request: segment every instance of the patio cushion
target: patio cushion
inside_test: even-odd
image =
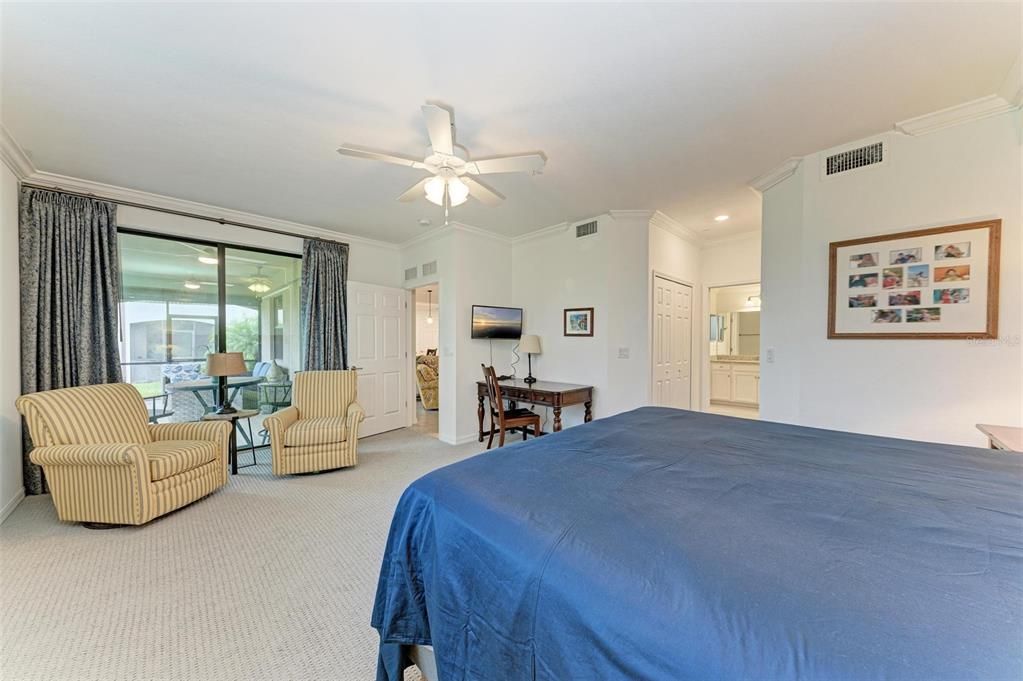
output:
[[[284,445],[289,447],[298,446],[326,444],[341,442],[345,441],[346,429],[346,423],[343,417],[338,416],[334,417],[324,417],[298,420],[285,430],[284,437]]]
[[[143,449],[149,463],[150,477],[153,482],[168,478],[190,470],[217,459],[217,443],[210,441],[170,441],[157,441],[143,445]]]

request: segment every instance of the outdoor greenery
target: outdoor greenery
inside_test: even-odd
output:
[[[253,316],[234,320],[227,324],[227,347],[229,351],[242,352],[245,360],[257,360],[259,356],[259,345],[260,339],[259,335],[258,318]]]

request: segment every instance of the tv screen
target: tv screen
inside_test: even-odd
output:
[[[471,338],[476,339],[517,339],[521,337],[522,323],[522,309],[518,308],[472,305],[472,327]]]

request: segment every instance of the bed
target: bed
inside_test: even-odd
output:
[[[395,511],[381,570],[372,623],[381,635],[378,681],[398,681],[412,655],[436,654],[437,681],[531,680],[892,679],[1018,679],[1023,677],[1023,471],[1020,456],[986,450],[876,437],[660,408],[644,408],[480,455],[424,475],[405,491]]]

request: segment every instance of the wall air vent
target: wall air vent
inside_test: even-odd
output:
[[[576,238],[579,238],[591,235],[596,234],[598,230],[598,223],[596,220],[581,224],[575,226]]]
[[[416,279],[418,275],[418,267],[413,267],[405,269],[404,277],[405,281]]]
[[[877,142],[865,146],[840,152],[827,157],[825,163],[825,176],[830,176],[860,168],[884,162],[884,142]]]
[[[437,260],[425,263],[422,266],[422,273],[424,277],[427,276],[433,275],[437,273]]]

